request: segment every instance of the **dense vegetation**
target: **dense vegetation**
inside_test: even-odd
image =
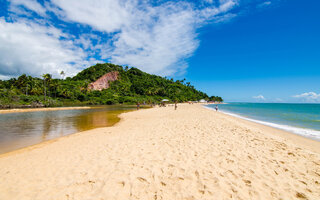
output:
[[[182,102],[189,101],[194,101],[204,99],[214,101],[223,101],[221,97],[208,97],[208,95],[195,89],[190,83],[183,80],[177,80],[169,79],[143,72],[136,68],[129,68],[107,63],[105,64],[98,64],[82,71],[72,78],[68,77],[65,79],[53,79],[50,74],[45,74],[40,78],[31,77],[24,74],[17,78],[13,78],[6,81],[0,81],[0,107],[15,107],[19,105],[44,106],[79,105],[112,104],[125,103],[130,104],[139,102],[142,103],[158,103],[164,98],[174,101]],[[120,75],[119,80],[115,81],[110,84],[110,88],[100,91],[91,91],[87,89],[89,83],[93,82],[105,74],[112,71],[118,71]],[[61,71],[62,78],[65,74]]]

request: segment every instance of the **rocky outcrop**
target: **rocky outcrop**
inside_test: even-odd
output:
[[[112,82],[116,80],[118,80],[119,76],[119,72],[118,71],[115,71],[107,73],[98,79],[96,81],[89,84],[88,87],[89,90],[97,90],[101,91],[102,89],[106,89],[110,87],[110,82]]]

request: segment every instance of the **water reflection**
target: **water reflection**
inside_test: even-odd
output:
[[[42,142],[48,140],[70,134],[95,128],[110,126],[119,121],[118,115],[123,112],[135,109],[133,106],[106,106],[102,107],[93,107],[93,109],[77,110],[68,110],[50,111],[32,112],[16,113],[0,114],[0,153],[4,153],[10,151]]]

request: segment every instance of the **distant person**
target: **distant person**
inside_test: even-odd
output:
[[[218,111],[218,105],[216,105],[215,110]]]
[[[140,108],[140,103],[138,101],[137,106],[137,110],[141,109]]]
[[[175,102],[175,111],[177,108],[177,102]]]

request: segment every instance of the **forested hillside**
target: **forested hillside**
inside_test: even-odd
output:
[[[166,98],[172,101],[182,102],[203,99],[218,101],[222,101],[222,97],[208,97],[208,95],[195,89],[190,83],[183,80],[177,80],[169,79],[143,72],[136,68],[132,68],[124,67],[107,63],[105,64],[98,64],[82,71],[72,78],[68,77],[63,80],[64,72],[61,73],[62,79],[53,79],[50,74],[45,74],[40,78],[31,77],[24,74],[17,78],[13,78],[6,81],[0,81],[0,107],[16,107],[20,105],[41,106],[85,105],[112,104],[124,103],[131,104],[139,102],[154,103],[158,103],[161,99]],[[94,91],[88,90],[88,84],[96,80],[105,74],[113,71],[118,71],[120,76],[118,80],[110,83],[110,88],[99,91]]]

